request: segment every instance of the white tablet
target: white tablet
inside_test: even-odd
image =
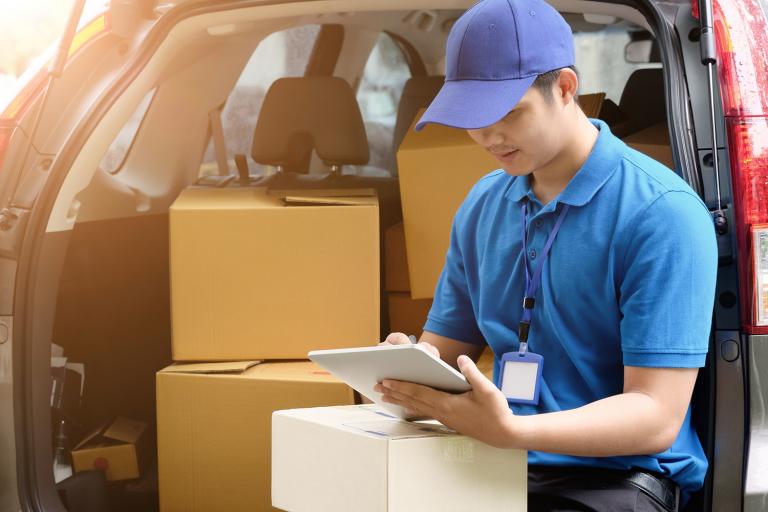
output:
[[[418,344],[408,345],[386,345],[359,348],[311,351],[308,355],[309,359],[321,366],[367,398],[398,417],[410,419],[402,407],[381,401],[381,395],[373,390],[375,385],[385,379],[400,380],[424,385],[447,392],[462,393],[472,389],[462,374]]]

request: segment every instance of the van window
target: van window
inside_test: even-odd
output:
[[[272,33],[260,42],[242,72],[227,101],[222,113],[222,125],[227,151],[230,173],[236,173],[234,159],[236,154],[246,154],[251,174],[256,175],[266,174],[267,169],[252,160],[250,156],[253,135],[260,110],[265,94],[272,83],[279,78],[303,76],[320,29],[320,25],[304,25]],[[218,175],[218,169],[212,138],[204,155],[199,175]]]
[[[386,33],[381,33],[367,60],[357,92],[357,98],[364,122],[370,149],[369,167],[384,169],[392,173],[395,168],[395,156],[392,149],[393,135],[400,98],[405,83],[411,76],[405,57],[394,41]]]
[[[155,87],[145,95],[134,112],[120,131],[110,146],[99,164],[99,168],[104,171],[110,173],[115,174],[121,169],[151,103],[156,91]]]
[[[576,60],[576,64],[580,77],[580,94],[605,92],[607,98],[618,104],[625,85],[632,72],[642,68],[661,68],[661,63],[628,63],[625,58],[625,47],[631,40],[629,31],[625,28],[615,27],[608,27],[602,30],[591,32],[575,32],[574,37]]]

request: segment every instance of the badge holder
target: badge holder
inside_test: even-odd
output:
[[[510,403],[521,404],[537,405],[539,401],[544,360],[542,356],[528,351],[527,344],[530,323],[524,320],[520,322],[519,329],[520,348],[518,352],[508,352],[502,355],[500,366],[499,388]],[[524,303],[527,309],[532,309],[534,300],[527,298]]]
[[[534,353],[511,352],[502,355],[499,387],[509,403],[537,405],[538,404],[541,385],[543,364],[543,357]]]

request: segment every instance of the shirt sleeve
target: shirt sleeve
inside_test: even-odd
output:
[[[620,327],[624,365],[646,367],[704,367],[709,344],[717,269],[717,249],[713,224],[708,211],[698,198],[684,190],[664,193],[640,213],[629,230],[629,238],[624,250],[619,305],[622,315]]]
[[[423,330],[463,342],[477,344],[486,344],[478,326],[472,303],[465,265],[465,261],[460,246],[461,232],[460,209],[453,222],[451,231],[449,248],[446,257],[446,261],[436,287],[433,303]]]

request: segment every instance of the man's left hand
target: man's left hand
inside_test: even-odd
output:
[[[431,417],[462,434],[472,437],[494,447],[508,448],[512,446],[512,428],[514,417],[503,394],[491,381],[486,378],[469,357],[463,355],[458,358],[458,367],[472,387],[471,391],[460,394],[452,394],[436,390],[427,386],[406,382],[387,379],[378,384],[374,390],[383,394],[383,401],[404,407],[408,414]]]

